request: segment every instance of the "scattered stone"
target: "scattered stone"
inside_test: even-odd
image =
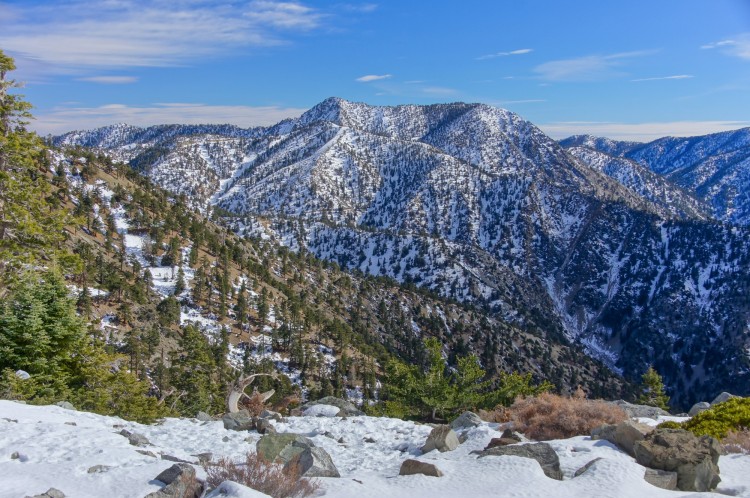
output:
[[[433,464],[412,459],[407,459],[402,464],[400,468],[399,475],[414,475],[418,474],[436,477],[441,477],[445,474]]]
[[[261,434],[276,434],[276,429],[269,419],[258,418],[255,424],[257,432]]]
[[[194,455],[191,455],[197,458],[200,465],[204,465],[212,461],[213,457],[213,453],[209,452],[205,452]]]
[[[286,463],[285,468],[297,467],[300,476],[305,477],[330,477],[339,478],[340,474],[333,462],[331,457],[324,449],[317,447],[307,447],[297,454]]]
[[[96,473],[102,473],[106,472],[112,468],[111,466],[103,465],[97,465],[90,467],[87,471],[87,473],[91,474]]]
[[[660,408],[647,405],[642,405],[632,404],[623,400],[617,400],[610,403],[620,407],[625,411],[630,418],[646,418],[657,419],[662,416],[671,416],[668,412]]]
[[[73,426],[77,426],[77,423],[75,422],[66,422],[63,424]]]
[[[506,446],[519,443],[517,440],[509,438],[499,437],[501,438],[492,438],[486,447],[484,448],[485,450],[501,446]]]
[[[77,409],[72,404],[66,401],[60,401],[55,403],[55,407],[56,406],[69,410],[73,410],[74,411]]]
[[[509,439],[513,439],[517,442],[523,442],[528,441],[523,435],[510,429],[505,429],[501,435],[501,438]]]
[[[227,436],[225,436],[222,438],[222,442],[229,442],[230,440],[231,439]]]
[[[19,420],[15,419],[6,418],[5,417],[1,419],[10,423],[18,423],[18,421]]]
[[[449,425],[438,425],[431,431],[424,445],[421,449],[424,454],[435,449],[441,452],[451,451],[456,449],[460,443],[456,434]]]
[[[526,444],[496,447],[480,452],[478,458],[489,456],[504,456],[508,455],[534,459],[539,463],[545,475],[553,479],[562,480],[563,476],[560,467],[559,457],[548,443],[532,443]]]
[[[146,450],[136,450],[136,452],[149,457],[157,458],[157,455],[154,453],[150,451]]]
[[[255,429],[255,420],[250,415],[247,410],[240,410],[239,412],[233,413],[227,413],[221,418],[225,429],[237,431],[246,431]]]
[[[283,416],[280,413],[264,409],[260,414],[259,417],[262,419],[268,419],[273,420],[277,422],[283,422],[284,420]]]
[[[677,490],[678,475],[677,472],[674,472],[647,468],[644,475],[644,480],[654,486],[668,490]]]
[[[656,429],[643,440],[635,443],[634,450],[636,461],[640,464],[653,469],[677,472],[677,489],[684,491],[697,491],[701,492],[714,490],[720,481],[718,462],[720,447],[717,440],[709,436],[697,437],[688,431],[677,429]]]
[[[364,437],[364,442],[367,443],[374,443],[377,441],[374,438],[370,437],[366,437],[365,439]]]
[[[586,472],[598,461],[602,459],[601,456],[590,461],[582,467],[577,470],[574,474],[574,477],[578,477]]]
[[[198,421],[205,422],[209,422],[215,420],[210,415],[202,411],[199,411],[196,415],[196,417],[195,417]]]
[[[336,441],[340,444],[345,444],[346,442],[344,438],[342,437],[341,437]]]
[[[151,445],[149,441],[144,435],[137,433],[132,433],[123,428],[119,434],[124,436],[128,439],[130,444],[136,446],[144,446]]]
[[[161,454],[160,457],[163,460],[181,463],[191,463],[188,461],[168,454]]]
[[[11,454],[11,459],[15,460],[19,460],[21,462],[25,462],[29,460],[28,456],[26,454],[16,451]]]
[[[358,409],[355,405],[348,401],[331,396],[328,396],[317,400],[309,402],[301,406],[301,413],[303,413],[309,408],[315,405],[329,405],[338,407],[340,411],[338,412],[337,416],[361,416],[365,413]]]
[[[694,404],[691,408],[688,413],[688,416],[692,417],[704,411],[709,409],[712,405],[707,402],[699,402]]]
[[[630,420],[627,420],[616,424],[614,431],[608,431],[603,435],[607,436],[606,440],[614,444],[629,455],[634,457],[634,452],[633,448],[635,443],[644,439],[646,435],[653,431],[653,427]]]
[[[282,463],[286,464],[298,454],[303,452],[307,448],[315,447],[314,443],[309,439],[301,435],[293,433],[282,433],[280,434],[267,434],[262,436],[256,444],[256,451],[258,455],[270,462]]]
[[[24,498],[65,498],[65,494],[61,491],[55,488],[49,488],[45,493],[32,496],[34,497],[28,496]]]
[[[166,484],[166,487],[156,492],[148,494],[145,498],[199,498],[203,493],[203,483],[197,479],[195,469],[190,465],[183,463],[178,463],[160,473],[155,479]]]
[[[732,394],[727,392],[722,392],[709,404],[712,406],[727,401],[730,399],[738,397],[738,396]]]
[[[482,419],[476,414],[470,411],[466,411],[450,423],[450,427],[455,430],[460,429],[466,429],[479,426],[483,423]]]

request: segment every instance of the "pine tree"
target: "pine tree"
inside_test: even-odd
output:
[[[642,377],[641,390],[641,394],[638,399],[638,403],[658,407],[668,411],[669,407],[669,398],[664,391],[664,386],[662,378],[652,366],[649,367]]]

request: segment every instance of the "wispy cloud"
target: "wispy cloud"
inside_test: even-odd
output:
[[[342,10],[350,12],[365,13],[371,13],[378,9],[378,5],[374,3],[355,4],[351,3],[342,3],[342,4],[335,5]]]
[[[457,89],[445,87],[437,86],[429,86],[420,89],[422,93],[432,96],[447,96],[456,95],[460,92]]]
[[[97,107],[58,107],[49,112],[40,112],[30,126],[41,135],[58,134],[77,129],[88,129],[120,122],[138,126],[180,123],[180,124],[227,123],[244,127],[272,125],[286,118],[297,117],[307,109],[273,106],[228,106],[182,103],[160,103],[146,106],[131,106],[119,104],[110,104]]]
[[[392,75],[390,74],[376,75],[372,74],[370,75],[365,75],[358,78],[357,77],[355,81],[360,82],[369,82],[381,80],[388,79],[392,77]]]
[[[308,31],[321,26],[324,13],[296,1],[276,2],[261,0],[246,2],[219,2],[215,0],[152,0],[148,2],[133,0],[115,0],[104,2],[92,0],[74,0],[69,2],[46,4],[29,3],[28,7],[15,9],[14,22],[4,25],[0,37],[0,46],[10,53],[58,68],[171,66],[241,48],[277,45],[285,42],[285,35],[291,32]]]
[[[482,60],[493,59],[493,58],[527,54],[534,50],[529,48],[525,48],[521,49],[510,51],[497,52],[492,54],[483,55],[476,58],[478,60]]]
[[[79,81],[84,81],[105,84],[128,84],[137,82],[138,78],[134,76],[93,76],[91,77],[78,78]]]
[[[620,75],[616,68],[622,65],[629,59],[655,54],[654,50],[644,50],[618,53],[607,55],[593,55],[576,58],[550,61],[536,66],[534,70],[541,78],[550,81],[597,81]]]
[[[564,138],[578,134],[588,134],[622,140],[647,142],[666,136],[695,136],[737,129],[750,126],[750,121],[678,121],[672,122],[621,123],[601,122],[556,122],[538,125],[542,130],[550,136],[556,139]]]
[[[688,75],[682,74],[684,75],[675,75],[659,77],[641,78],[630,80],[633,82],[660,81],[658,80],[677,80],[690,79],[694,77],[693,75]]]
[[[746,60],[750,60],[750,33],[744,33],[733,38],[710,43],[701,46],[700,48],[706,50],[718,49],[722,52],[728,55],[738,57]]]

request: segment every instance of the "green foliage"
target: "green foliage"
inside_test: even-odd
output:
[[[662,378],[654,368],[650,366],[646,372],[642,375],[641,393],[638,399],[638,403],[646,405],[653,406],[667,410],[669,409],[669,397],[665,393]]]
[[[664,422],[658,427],[679,428],[693,432],[696,436],[708,435],[722,440],[731,431],[738,431],[750,428],[750,398],[733,398],[725,402],[713,406],[682,423],[670,422]]]
[[[183,329],[180,341],[180,351],[172,360],[170,371],[171,384],[179,393],[173,404],[177,413],[194,416],[198,411],[213,412],[222,411],[224,397],[217,379],[215,375],[217,370],[211,348],[206,337],[193,326],[189,325]]]
[[[167,327],[171,325],[179,322],[180,316],[180,304],[174,296],[169,296],[158,304],[156,309],[159,313],[159,323],[163,326]]]

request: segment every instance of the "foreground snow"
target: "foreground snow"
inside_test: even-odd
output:
[[[329,453],[341,474],[341,479],[321,478],[321,495],[333,497],[400,497],[417,498],[502,496],[507,497],[668,497],[712,495],[708,494],[665,491],[643,481],[644,468],[607,442],[581,437],[549,442],[559,455],[565,480],[561,482],[546,478],[536,461],[512,456],[477,458],[469,452],[481,449],[498,434],[491,423],[469,430],[467,441],[453,452],[421,454],[419,449],[430,431],[430,427],[396,419],[364,417],[290,417],[287,422],[275,424],[278,431],[303,433]],[[161,488],[154,477],[175,463],[158,457],[166,455],[194,462],[198,453],[210,452],[217,458],[221,456],[239,457],[252,450],[260,436],[256,433],[227,431],[220,422],[200,422],[194,419],[167,419],[161,424],[149,426],[53,406],[39,407],[0,400],[0,498],[14,498],[41,493],[54,486],[70,497],[142,497]],[[722,481],[717,491],[726,495],[750,497],[750,456],[721,456],[719,463]],[[399,466],[407,457],[432,462],[444,472],[444,477],[398,476]],[[142,448],[133,447],[118,432],[123,428],[146,435],[152,445]],[[602,457],[586,474],[573,478],[576,470],[597,457]],[[103,472],[87,473],[96,464],[112,467]],[[153,452],[157,457],[141,454],[137,450]],[[196,464],[199,477],[205,477],[205,472]],[[238,487],[235,496],[244,496]]]

